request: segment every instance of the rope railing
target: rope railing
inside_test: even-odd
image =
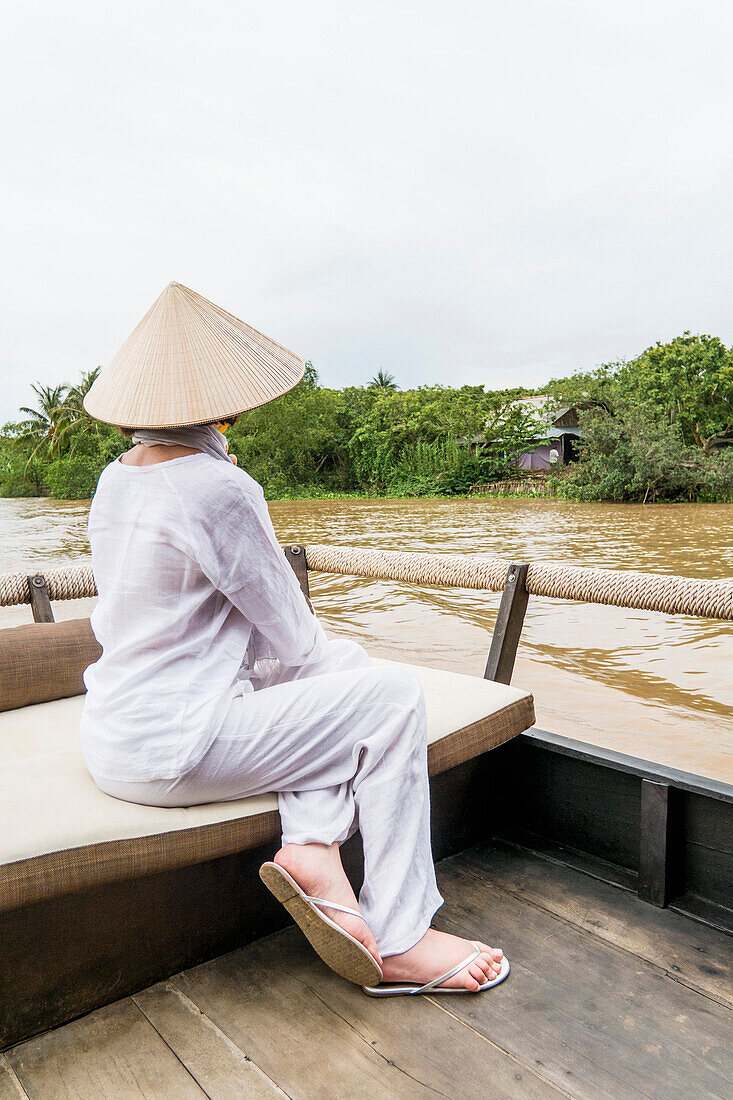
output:
[[[48,571],[44,573],[49,599],[55,600],[78,599],[98,595],[92,569],[89,564]],[[30,603],[30,588],[27,573],[22,573],[0,575],[0,606],[10,606]]]
[[[534,595],[716,619],[733,620],[733,580],[707,580],[639,572],[596,569],[549,563],[530,563],[526,580],[527,592]],[[496,591],[503,588],[510,562],[504,559],[469,556],[381,550],[308,544],[305,549],[308,568],[313,570],[388,580]]]
[[[527,591],[533,595],[707,618],[733,621],[733,579],[708,580],[630,571],[597,569],[550,563],[530,563],[526,580]],[[313,544],[305,547],[308,570],[384,580],[496,591],[503,589],[510,562],[504,559],[472,556],[382,550],[354,547]],[[48,571],[44,574],[51,601],[92,597],[97,593],[91,566],[83,565]],[[0,575],[0,607],[30,603],[28,575],[24,573]]]

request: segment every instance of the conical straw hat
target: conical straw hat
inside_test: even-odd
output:
[[[171,281],[105,369],[101,371],[84,399],[84,408],[93,417],[110,424],[130,428],[161,428],[214,422],[267,403],[290,390],[304,375],[304,363],[298,356],[183,285]]]

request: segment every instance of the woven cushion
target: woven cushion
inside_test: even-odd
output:
[[[212,859],[277,840],[280,829],[275,794],[187,808],[158,808],[131,804],[107,796],[98,789],[86,771],[79,746],[78,725],[84,698],[78,696],[0,713],[0,910],[105,883]],[[534,722],[533,697],[521,690],[473,677],[415,666],[407,666],[420,678],[425,694],[428,720],[429,762],[431,775],[445,770],[503,743],[529,727]]]
[[[0,712],[81,694],[85,691],[82,675],[85,668],[99,659],[101,648],[92,631],[89,618],[50,623],[37,623],[0,630]]]

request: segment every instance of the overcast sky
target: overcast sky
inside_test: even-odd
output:
[[[401,384],[539,385],[550,377],[624,357],[688,329],[733,340],[733,221],[731,214],[733,7],[729,2],[530,0],[260,1],[241,0],[26,3],[5,7],[0,48],[1,171],[0,423],[30,399],[30,382],[72,381],[113,354],[169,280],[181,281],[316,363],[325,385],[363,383],[383,367]]]

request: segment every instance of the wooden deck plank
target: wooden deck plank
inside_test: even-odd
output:
[[[279,939],[273,936],[175,977],[174,984],[291,1097],[330,1100],[337,1092],[360,1099],[385,1094],[395,1098],[414,1097],[416,1085],[364,1043],[347,1020],[340,1019],[312,990],[321,978],[320,965],[304,947],[295,959],[279,955]]]
[[[442,1007],[526,1062],[540,1067],[544,1075],[574,1096],[596,1100],[600,1097],[728,1097],[733,1094],[733,1058],[730,1041],[733,1014],[719,1003],[669,978],[663,970],[538,907],[511,896],[461,869],[461,856],[443,862],[438,879],[447,901],[436,923],[450,931],[502,945],[512,963],[511,979],[491,993],[475,998],[442,998]]]
[[[424,1080],[432,1091],[466,1100],[506,1097],[516,1100],[567,1096],[542,1076],[538,1067],[528,1066],[476,1032],[436,1009],[436,1005],[425,998],[399,999],[379,1001],[364,996],[355,988],[343,982],[324,968],[322,984],[319,991],[332,1009],[348,1019],[353,1028],[384,1057],[394,1062],[416,1079]]]
[[[0,1053],[0,1100],[27,1100],[27,1094],[22,1087],[18,1078],[4,1054]]]
[[[307,1100],[345,1095],[355,1098],[448,1096],[484,1100],[490,1083],[491,1098],[554,1100],[564,1094],[543,1080],[536,1068],[531,1070],[455,1020],[450,1019],[425,1000],[382,1002],[367,998],[360,990],[334,975],[320,962],[296,930],[291,929],[176,977],[175,984],[292,1097]]]
[[[678,981],[716,998],[733,1009],[733,938],[676,913],[646,904],[634,895],[523,850],[488,845],[475,848],[461,855],[460,866],[515,897],[542,907],[573,924],[664,969]]]
[[[512,975],[500,988],[481,995],[374,1001],[326,970],[294,928],[271,936],[0,1054],[0,1100],[99,1100],[163,1100],[207,1096],[215,1100],[286,1095],[299,1100],[428,1097],[526,1100],[650,1098],[727,1097],[733,1095],[733,1012],[724,1003],[730,942],[723,934],[642,903],[627,893],[521,851],[484,847],[443,862],[438,869],[446,904],[435,923],[462,934],[501,943],[512,961]]]
[[[32,1039],[11,1049],[6,1056],[30,1100],[132,1100],[137,1097],[147,1100],[200,1100],[205,1094],[132,1001],[126,998],[63,1027]]]
[[[239,1100],[243,1096],[254,1098],[269,1098],[286,1096],[279,1088],[185,996],[169,982],[163,982],[133,996],[134,1001],[151,1024],[185,1066],[211,1100]]]

